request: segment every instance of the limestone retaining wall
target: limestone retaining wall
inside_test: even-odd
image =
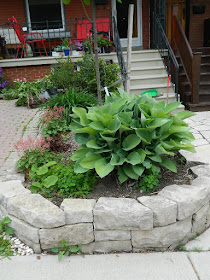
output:
[[[198,175],[191,185],[171,185],[166,187],[155,196],[146,196],[138,198],[137,200],[128,198],[108,198],[102,197],[97,201],[93,199],[65,199],[59,208],[38,194],[33,194],[21,184],[21,180],[12,180],[4,182],[0,182],[0,219],[8,215],[12,220],[11,226],[15,231],[16,236],[25,243],[33,248],[36,253],[60,245],[61,240],[64,239],[71,245],[75,245],[82,244],[82,251],[85,252],[136,251],[140,251],[146,249],[163,250],[169,248],[173,248],[182,243],[184,243],[193,236],[205,230],[210,224],[210,170],[209,165],[201,165],[192,168],[193,172]]]

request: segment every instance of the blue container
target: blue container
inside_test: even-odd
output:
[[[70,54],[70,50],[68,49],[64,49],[64,52],[65,56],[69,56]]]

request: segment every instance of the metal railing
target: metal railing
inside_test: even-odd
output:
[[[121,44],[119,35],[117,26],[115,17],[113,17],[113,39],[116,55],[117,53],[118,63],[120,67],[121,75],[121,77],[124,88],[125,90],[126,82],[127,78],[128,80],[128,75],[127,71],[123,54]]]
[[[168,40],[165,32],[160,21],[157,17],[153,17],[156,25],[156,32],[155,39],[154,44],[155,42],[155,47],[158,49],[163,61],[171,81],[175,86],[176,99],[178,100],[178,90],[179,92],[178,85],[178,84],[179,64]]]
[[[48,55],[52,55],[54,48],[59,46],[63,46],[63,40],[68,37],[69,43],[73,49],[77,47],[75,43],[85,41],[88,36],[92,34],[92,24],[85,18],[77,18],[64,21],[54,21],[32,22],[25,23],[17,22],[23,32],[23,34],[36,32],[40,33],[44,40]],[[15,58],[16,56],[18,47],[20,42],[16,33],[12,26],[12,23],[8,22],[0,26],[0,37],[4,39],[6,44],[7,54],[8,58]],[[97,28],[99,31],[103,31],[107,32],[109,30],[110,35],[110,19],[105,18],[101,18],[97,20]],[[39,51],[36,45],[34,48],[33,44],[27,44],[28,49],[27,54],[30,56],[38,56],[40,55]],[[45,55],[41,45],[40,46],[42,55]],[[18,55],[19,58],[22,55]]]

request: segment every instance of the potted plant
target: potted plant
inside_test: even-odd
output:
[[[104,37],[102,36],[104,35],[100,35],[99,37],[98,35],[98,45],[101,49],[101,52],[110,53],[112,43],[108,38]]]
[[[52,56],[54,57],[58,57],[63,55],[63,51],[62,46],[55,46],[54,48],[53,46]]]
[[[69,42],[70,44],[69,39],[70,38],[66,38],[63,40],[64,50],[64,54],[65,56],[69,56],[70,54],[70,49]]]
[[[86,40],[82,43],[82,50],[87,53],[92,53],[92,40],[91,36],[88,36]]]

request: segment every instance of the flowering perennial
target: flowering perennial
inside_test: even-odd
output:
[[[4,77],[3,70],[0,66],[0,92],[5,88],[7,88],[7,83],[5,79],[4,81]]]
[[[28,139],[24,141],[22,137],[15,145],[15,149],[17,150],[18,154],[23,155],[28,151],[37,150],[41,152],[44,152],[45,149],[49,149],[50,145],[50,139],[43,136],[39,137],[37,137],[34,139],[29,136],[28,135]]]

